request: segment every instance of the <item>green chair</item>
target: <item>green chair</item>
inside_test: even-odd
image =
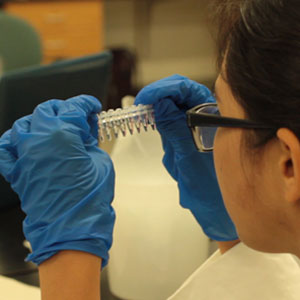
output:
[[[5,72],[33,65],[37,65],[41,63],[42,57],[42,48],[40,39],[38,34],[32,26],[25,21],[17,17],[8,14],[0,10],[0,58],[2,66],[1,65],[2,72]]]

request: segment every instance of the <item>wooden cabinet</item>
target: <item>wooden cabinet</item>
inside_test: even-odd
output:
[[[103,49],[103,4],[101,0],[65,1],[55,1],[45,1],[11,2],[7,4],[5,10],[10,13],[18,16],[30,22],[37,30],[40,34],[43,43],[44,59],[44,63],[47,63],[66,58],[71,58],[98,52]]]

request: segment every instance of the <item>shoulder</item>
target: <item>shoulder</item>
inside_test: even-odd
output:
[[[271,254],[255,251],[240,243],[227,252],[222,256],[218,251],[193,273],[182,286],[169,300],[190,300],[195,299],[204,300],[215,300],[219,299],[226,300],[246,300],[259,299],[270,300],[278,299],[293,300],[300,299],[300,266],[294,257],[289,254]]]

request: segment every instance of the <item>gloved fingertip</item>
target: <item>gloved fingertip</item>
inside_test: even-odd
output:
[[[209,88],[204,85],[190,79],[189,79],[184,82],[184,85],[182,85],[182,92],[185,96],[185,99],[183,96],[182,98],[187,106],[187,108],[192,108],[200,104],[211,102],[216,102]],[[183,91],[186,90],[185,94]]]
[[[41,103],[37,106],[35,108],[33,112],[34,120],[36,117],[36,116],[41,114],[43,115],[52,116],[56,116],[58,112],[59,108],[64,101],[62,100],[55,99],[51,99]]]
[[[138,105],[142,104],[145,105],[151,104],[151,100],[150,98],[146,96],[145,89],[147,87],[144,87],[137,95],[134,102],[134,105]]]
[[[26,133],[30,132],[30,130],[32,119],[32,115],[28,115],[21,118],[14,122],[13,127],[12,125],[12,130],[11,135],[14,135],[16,132],[21,133]]]
[[[169,82],[171,82],[179,80],[187,80],[188,78],[184,76],[177,74],[175,74],[162,79],[161,79],[150,84],[141,89],[137,96],[136,96],[134,104],[137,105],[142,104],[147,105],[155,103],[157,100],[157,98],[162,98],[165,93],[162,93],[162,95],[157,95],[160,93],[155,93],[153,92],[158,92],[158,88],[161,92],[165,87],[165,85]]]
[[[92,114],[93,113],[100,113],[100,112],[102,109],[102,105],[100,101],[96,97],[89,95],[82,94],[82,95],[77,96],[66,100],[66,103],[73,105],[82,110],[88,115]]]

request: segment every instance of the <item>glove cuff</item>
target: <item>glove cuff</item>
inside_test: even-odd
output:
[[[77,250],[91,253],[102,258],[102,266],[104,267],[108,261],[108,252],[112,244],[112,236],[115,218],[115,213],[113,208],[110,206],[107,208],[102,208],[102,215],[95,218],[82,218],[80,223],[75,223],[72,221],[76,219],[73,214],[69,214],[58,219],[53,223],[42,226],[36,222],[31,224],[28,217],[26,217],[23,223],[23,228],[25,236],[31,244],[33,251],[33,253],[28,256],[27,260],[32,261],[38,265],[58,252],[62,250]]]
[[[39,266],[43,262],[59,252],[65,250],[71,250],[87,252],[102,258],[102,269],[107,265],[109,257],[108,251],[106,243],[102,240],[88,239],[82,239],[84,240],[72,241],[58,244],[51,246],[35,251],[26,257],[25,261],[31,261]]]

